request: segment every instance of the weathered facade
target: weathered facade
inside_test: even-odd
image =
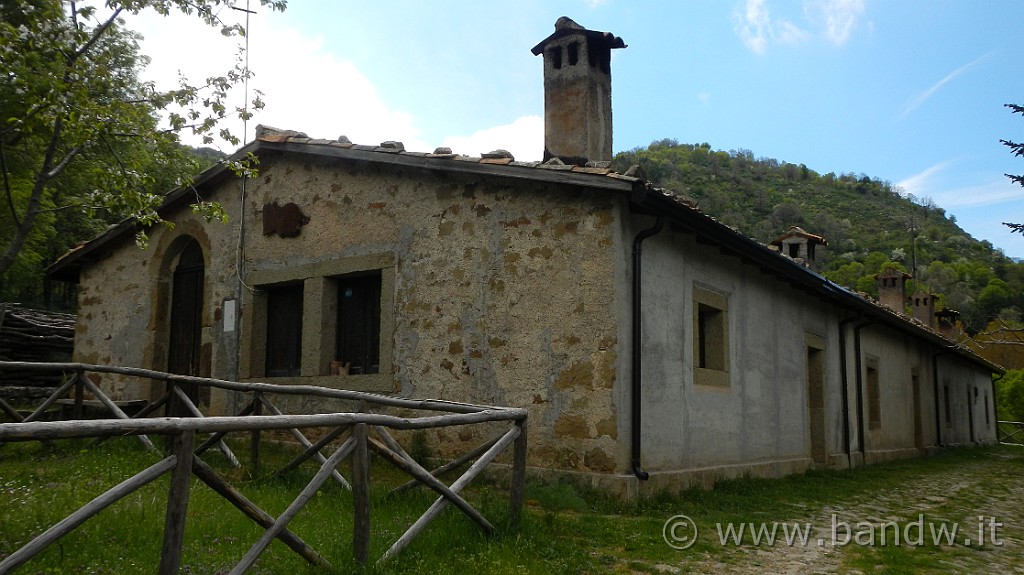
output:
[[[575,474],[620,493],[680,488],[742,473],[777,475],[819,466],[847,466],[920,453],[944,445],[995,441],[991,373],[1000,369],[908,318],[834,285],[793,259],[741,236],[667,191],[651,187],[636,171],[623,176],[584,158],[521,164],[502,152],[467,158],[441,148],[430,154],[406,152],[399,143],[365,146],[265,128],[239,153],[259,156],[259,176],[244,181],[220,166],[200,175],[193,190],[173,192],[161,212],[175,227],[153,229],[148,250],[134,247],[132,222],[126,222],[62,258],[50,275],[80,283],[75,361],[127,365],[225,378],[327,386],[383,393],[522,406],[530,408],[530,466]],[[197,192],[222,204],[231,217],[230,224],[205,223],[187,208]],[[579,34],[604,52],[625,44],[611,36],[569,27],[564,35]],[[438,450],[470,443],[476,438],[452,428],[431,439]],[[236,409],[230,395],[196,398],[213,414]],[[125,400],[153,394],[110,379],[102,384]],[[577,59],[581,77],[606,72],[599,57]],[[554,57],[552,38],[538,46],[546,59]]]

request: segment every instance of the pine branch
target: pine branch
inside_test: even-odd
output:
[[[1024,224],[1016,223],[1003,222],[1003,225],[1011,229],[1011,233],[1020,233],[1024,236]]]

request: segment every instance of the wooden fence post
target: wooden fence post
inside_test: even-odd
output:
[[[174,437],[173,446],[176,464],[172,472],[165,519],[164,537],[158,573],[162,575],[175,575],[179,572],[189,498],[195,431],[186,431]]]
[[[526,467],[527,445],[527,420],[524,419],[516,422],[520,432],[514,443],[514,448],[509,499],[509,514],[510,524],[514,527],[519,525],[524,496]]]
[[[260,429],[255,429],[251,432],[250,441],[250,463],[252,467],[251,475],[255,476],[259,476],[260,434]],[[254,392],[252,416],[260,416],[262,412],[261,392]]]
[[[352,469],[352,488],[354,513],[353,538],[354,558],[361,564],[365,564],[369,561],[370,527],[370,518],[369,457],[367,441],[368,437],[367,423],[359,423],[353,426],[352,435],[355,441],[355,447],[353,451],[351,463]]]
[[[84,412],[83,408],[84,396],[84,387],[83,382],[84,374],[82,371],[78,371],[75,376],[74,393],[74,404],[72,414],[73,419],[79,420],[83,418]]]

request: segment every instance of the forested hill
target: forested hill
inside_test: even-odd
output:
[[[652,182],[695,200],[703,212],[763,243],[771,242],[794,224],[829,241],[823,268],[827,278],[850,288],[877,296],[874,275],[892,261],[916,277],[908,284],[908,294],[922,288],[940,296],[939,304],[960,311],[964,327],[972,334],[998,318],[1010,323],[1020,322],[1024,303],[1024,264],[1014,261],[987,241],[977,241],[928,198],[907,197],[890,183],[862,174],[820,174],[805,166],[756,157],[748,150],[716,151],[707,144],[682,144],[674,140],[660,140],[647,147],[617,154],[612,166],[621,172],[638,163]]]

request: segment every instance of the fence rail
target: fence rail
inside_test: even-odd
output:
[[[172,454],[101,494],[0,561],[0,575],[14,570],[106,507],[165,474],[171,474],[159,574],[170,575],[179,571],[192,474],[264,529],[263,534],[230,573],[236,575],[246,572],[274,539],[279,540],[312,564],[329,567],[329,562],[287,527],[292,520],[329,478],[351,490],[353,498],[353,555],[360,564],[369,562],[370,534],[370,451],[413,478],[394,493],[422,484],[440,495],[434,503],[378,560],[385,561],[401,552],[447,505],[454,505],[489,535],[495,532],[494,526],[459,494],[506,449],[513,447],[508,508],[510,523],[517,524],[523,500],[527,442],[525,409],[432,400],[417,400],[318,387],[236,382],[178,375],[136,368],[66,363],[0,362],[0,370],[65,373],[66,381],[26,418],[0,398],[0,409],[16,422],[0,424],[0,442],[136,436],[147,449],[158,452],[147,435],[163,435],[171,438]],[[199,457],[207,450],[218,446],[233,464],[241,465],[223,440],[228,433],[250,433],[250,463],[258,469],[261,431],[287,430],[305,449],[280,471],[293,468],[311,459],[321,465],[317,473],[286,510],[276,519],[251,501]],[[427,471],[393,437],[391,430],[414,430],[503,422],[509,426],[503,432],[443,466]],[[135,416],[129,416],[86,376],[91,372],[167,382],[167,392],[141,409]],[[253,396],[235,416],[205,416],[181,389],[180,384],[210,386]],[[278,395],[342,399],[357,402],[360,411],[310,414],[283,414],[271,398]],[[92,394],[114,417],[110,419],[61,421],[36,421],[51,406],[70,392],[74,398],[74,413],[80,416],[86,391]],[[174,402],[193,417],[145,417]],[[377,408],[428,412],[408,417],[370,411]],[[438,478],[468,464],[468,469],[449,486]],[[313,443],[302,431],[320,428],[325,435]],[[337,469],[348,458],[351,475],[346,479]],[[196,434],[211,434],[207,440],[198,444]],[[322,450],[333,449],[326,457]]]
[[[1002,421],[997,421],[997,436],[1000,443],[1015,445],[1024,445],[1024,422]]]

